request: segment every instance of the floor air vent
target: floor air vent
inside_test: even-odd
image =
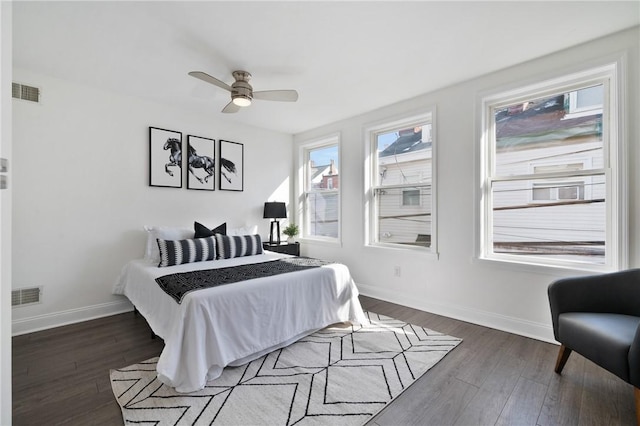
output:
[[[12,307],[18,306],[40,303],[42,290],[41,287],[35,287],[31,288],[25,288],[14,290],[12,292]]]
[[[14,82],[12,85],[12,97],[14,98],[21,99],[33,102],[39,102],[40,90],[39,88],[31,86],[19,84]]]

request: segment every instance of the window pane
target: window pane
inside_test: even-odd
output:
[[[593,263],[604,264],[605,255],[606,207],[604,197],[604,174],[585,178],[586,182],[581,185],[576,185],[575,178],[564,180],[525,180],[494,183],[492,191],[494,204],[493,213],[493,252],[498,253],[541,256],[565,260],[586,260]],[[543,192],[549,196],[541,202]],[[573,198],[562,198],[565,194]],[[548,195],[554,193],[561,194],[557,196]]]
[[[584,185],[580,183],[573,185],[570,184],[561,186],[558,187],[558,200],[575,200],[584,199]]]
[[[405,206],[419,206],[420,204],[420,191],[416,189],[412,190],[404,190],[402,193],[402,205]]]
[[[305,224],[304,235],[311,236],[339,238],[339,198],[340,177],[339,173],[338,144],[331,144],[307,150],[307,162],[305,206]]]
[[[376,134],[376,140],[378,156],[378,163],[377,186],[426,183],[431,181],[431,157],[432,152],[431,123],[390,132]]]
[[[336,189],[339,187],[338,182],[338,170],[339,165],[338,160],[338,145],[332,145],[310,150],[309,151],[309,169],[307,185],[307,190],[317,190]]]
[[[602,108],[603,100],[603,89],[602,85],[597,85],[599,86],[590,87],[579,90],[575,92],[576,99],[574,109],[580,110]]]
[[[545,200],[551,200],[552,195],[551,194],[551,188],[549,187],[534,187],[532,191],[532,199],[536,201]]]
[[[378,216],[378,242],[412,245],[430,247],[431,237],[431,186],[414,188],[409,191],[399,188],[385,188],[376,190],[376,197]],[[404,204],[405,194],[412,191],[422,203],[410,205]]]
[[[586,156],[590,157],[590,162],[584,165],[586,169],[598,169],[604,167],[603,156],[603,143],[602,112],[603,86],[599,85],[549,97],[529,100],[496,109],[494,114],[496,150],[495,161],[495,173],[499,176],[508,176],[531,173],[528,168],[532,159],[548,158],[552,156],[561,156],[566,165],[572,164]],[[579,113],[576,105],[581,105]]]
[[[308,227],[307,225],[308,235],[338,238],[338,230],[339,194],[335,192],[312,192],[307,195]]]

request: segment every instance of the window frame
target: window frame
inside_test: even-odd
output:
[[[342,231],[342,179],[341,174],[342,164],[341,133],[335,133],[310,140],[299,144],[298,153],[298,175],[297,184],[298,201],[298,207],[297,222],[300,227],[300,240],[304,240],[322,243],[341,245]],[[332,146],[337,146],[338,154],[338,171],[339,181],[338,188],[321,191],[326,194],[330,192],[338,194],[338,236],[334,237],[313,235],[309,234],[309,229],[308,214],[309,210],[307,205],[308,195],[313,192],[308,190],[309,166],[309,155],[311,151]]]
[[[437,141],[436,108],[433,106],[400,116],[367,124],[363,128],[365,147],[365,189],[364,194],[365,198],[364,207],[364,246],[372,248],[398,250],[414,252],[433,257],[437,259],[438,255],[437,246],[438,237],[437,214]],[[430,123],[432,140],[431,153],[432,162],[431,167],[431,239],[429,248],[416,245],[382,242],[375,240],[378,233],[377,206],[375,198],[376,191],[381,188],[400,189],[401,193],[403,189],[414,189],[416,184],[387,185],[377,186],[378,165],[377,160],[377,135],[383,133]],[[400,199],[399,208],[421,207],[425,204],[424,196],[420,195],[419,206],[405,206]]]
[[[627,211],[628,199],[626,185],[627,168],[625,160],[626,143],[624,139],[622,80],[622,62],[618,59],[612,62],[534,82],[503,90],[478,95],[478,159],[479,167],[477,193],[478,212],[476,238],[476,258],[482,261],[495,261],[523,266],[606,272],[624,269],[628,264],[628,216]],[[513,180],[556,178],[560,177],[589,180],[600,175],[604,176],[606,184],[605,255],[604,264],[582,261],[571,261],[493,252],[493,220],[492,183]],[[551,173],[535,173],[532,169],[528,175],[523,174],[513,177],[497,176],[495,172],[495,123],[493,112],[498,108],[529,100],[542,98],[572,91],[595,84],[603,84],[605,91],[603,107],[603,168],[569,172]]]

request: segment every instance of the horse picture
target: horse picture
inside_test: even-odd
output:
[[[206,183],[214,174],[214,161],[211,157],[205,156],[199,156],[194,148],[189,144],[188,151],[188,160],[189,170],[196,178],[200,183]],[[196,168],[200,168],[204,170],[207,175],[202,178],[198,177],[194,170]]]
[[[173,176],[173,172],[168,168],[177,166],[180,170],[181,168],[182,157],[181,152],[181,141],[176,138],[168,138],[163,148],[165,150],[170,150],[169,162],[165,164],[165,171],[169,176]]]
[[[243,144],[234,142],[220,140],[220,164],[219,168],[220,180],[220,190],[243,191],[244,161]]]
[[[149,173],[149,186],[181,188],[183,176],[181,165],[182,165],[182,133],[175,131],[153,127],[149,127],[149,144],[150,148]]]
[[[215,154],[215,140],[189,135],[188,138],[187,150],[188,154],[187,161],[189,174],[187,188],[190,189],[197,189],[214,190]],[[195,178],[196,182],[191,179]]]
[[[237,175],[237,170],[235,164],[231,161],[225,158],[221,158],[220,160],[221,166],[221,172],[222,176],[226,179],[228,183],[232,184],[232,179],[236,177],[231,175]]]

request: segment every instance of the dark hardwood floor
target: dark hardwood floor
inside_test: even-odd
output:
[[[407,321],[464,339],[462,343],[368,423],[370,426],[399,425],[635,425],[633,387],[576,354],[572,354],[561,377],[553,372],[558,346],[365,297],[361,297],[363,307],[368,310]],[[162,349],[162,339],[150,339],[150,330],[142,317],[127,313],[21,336],[13,337],[13,425],[122,425],[122,417],[109,385],[109,369],[123,367],[159,355]]]

